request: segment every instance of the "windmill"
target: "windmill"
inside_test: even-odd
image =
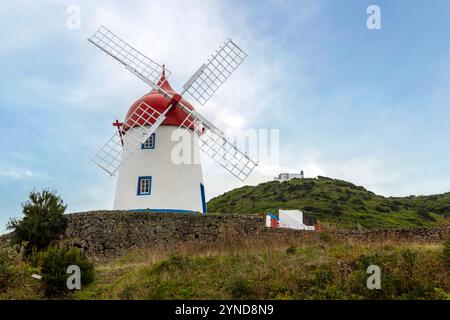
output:
[[[112,124],[117,128],[113,135],[97,153],[92,161],[112,176],[118,175],[114,209],[132,210],[177,211],[193,211],[206,212],[205,192],[201,167],[201,163],[174,163],[172,155],[175,144],[172,138],[175,130],[182,130],[192,138],[192,152],[195,158],[202,151],[238,179],[244,181],[253,170],[257,163],[226,138],[224,133],[199,113],[194,108],[183,96],[187,95],[203,106],[247,56],[231,39],[227,39],[219,48],[189,79],[183,86],[181,94],[177,93],[168,82],[171,72],[162,65],[155,62],[125,42],[102,25],[88,40],[91,43],[123,65],[126,69],[150,86],[152,90],[134,103],[129,110],[123,122],[116,121]]]

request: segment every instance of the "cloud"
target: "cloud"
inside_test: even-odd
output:
[[[90,183],[82,186],[81,190],[75,194],[69,194],[67,212],[77,212],[89,210],[108,210],[112,209],[113,200],[114,196],[114,187],[107,187],[99,183]]]
[[[3,2],[0,11],[0,37],[2,40],[2,44],[0,47],[0,54],[9,54],[31,48],[37,45],[47,37],[54,33],[53,23],[42,23],[46,16],[54,14],[58,6],[48,6],[48,1],[40,3],[22,0],[13,2]]]
[[[21,168],[9,165],[4,165],[0,164],[0,178],[3,179],[10,179],[19,180],[35,178],[43,178],[48,179],[49,177],[46,173],[38,172],[25,168]]]
[[[11,168],[7,169],[0,169],[0,177],[3,178],[21,179],[33,177],[36,176],[34,172],[28,169],[16,168]]]

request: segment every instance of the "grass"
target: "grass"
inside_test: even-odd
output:
[[[210,247],[198,247],[192,244],[184,248],[145,250],[139,254],[133,253],[123,258],[101,263],[97,268],[97,281],[71,296],[75,299],[444,299],[449,297],[450,287],[450,274],[440,259],[442,244],[396,243],[368,243],[342,241],[338,243],[323,242],[312,244],[297,243],[293,240],[292,243],[281,242],[268,245],[259,243],[242,243],[238,249],[224,246]],[[369,264],[379,264],[382,270],[382,290],[368,290],[366,286],[366,270]]]
[[[115,259],[97,262],[95,267],[96,277],[93,283],[61,298],[66,299],[334,299],[450,299],[450,273],[442,258],[443,244],[431,243],[399,242],[370,243],[331,238],[327,236],[321,240],[277,239],[269,243],[257,240],[205,245],[186,243],[182,246],[167,245],[133,251],[126,255]],[[0,290],[0,299],[43,299],[44,295],[39,286],[39,281],[31,278],[29,266],[21,265],[22,271],[27,270],[18,282]],[[369,290],[366,286],[367,275],[366,270],[369,264],[378,264],[382,270],[382,290]]]

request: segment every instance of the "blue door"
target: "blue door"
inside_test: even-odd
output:
[[[201,197],[202,205],[203,214],[205,214],[207,210],[206,204],[205,193],[204,185],[202,184],[200,184]]]

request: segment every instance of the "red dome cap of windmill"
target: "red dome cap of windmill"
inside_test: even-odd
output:
[[[137,110],[136,113],[142,115],[142,118],[138,120],[139,125],[153,124],[155,120],[149,116],[153,111],[146,106],[147,105],[161,113],[168,107],[172,100],[157,91],[153,89],[153,90],[143,96],[132,105],[128,111],[125,118],[126,119],[135,112],[137,108],[144,108],[144,110]],[[178,106],[176,106],[167,112],[166,118],[161,125],[180,126],[188,114]],[[179,95],[171,86],[165,76],[165,67],[163,64],[163,71],[158,84],[164,91],[171,95]],[[193,106],[183,98],[180,100],[188,109],[193,110]],[[129,119],[124,127],[125,131],[127,127],[133,126],[133,122]],[[138,124],[134,123],[134,127]],[[143,101],[146,104],[142,104]]]

